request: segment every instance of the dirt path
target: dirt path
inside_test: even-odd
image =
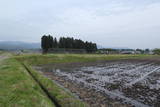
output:
[[[0,61],[1,61],[7,58],[8,57],[4,55],[0,55]]]
[[[9,55],[0,54],[0,62],[9,57]]]

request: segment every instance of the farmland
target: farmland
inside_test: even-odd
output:
[[[104,106],[112,105],[112,106],[117,104],[123,106],[134,106],[138,107],[140,106],[142,107],[155,106],[159,105],[160,87],[160,60],[157,60],[157,58],[146,58],[144,59],[129,59],[109,61],[105,61],[93,63],[82,63],[76,64],[72,63],[68,64],[52,65],[46,65],[39,68],[36,68],[49,78],[53,79],[54,80],[66,88],[70,90],[85,101],[85,102],[89,102],[89,104],[93,107],[105,105]]]
[[[20,55],[16,55],[8,53],[1,53],[0,57],[2,66],[0,67],[1,81],[0,95],[1,100],[0,105],[2,106],[31,107],[37,107],[41,106],[46,107],[56,106],[67,107],[85,107],[90,106],[94,107],[117,106],[124,106],[129,107],[134,105],[137,106],[141,105],[146,106],[152,106],[158,104],[159,90],[159,56],[149,55],[110,55],[88,54],[48,54],[44,55],[38,54]]]

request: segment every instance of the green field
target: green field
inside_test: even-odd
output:
[[[146,55],[109,55],[87,54],[54,54],[42,55],[38,54],[26,55],[21,55],[17,56],[7,54],[8,58],[1,60],[0,61],[1,66],[0,67],[0,107],[53,107],[55,106],[55,102],[60,106],[65,107],[86,107],[87,105],[72,95],[72,93],[67,92],[55,83],[38,72],[32,69],[33,64],[34,65],[40,65],[54,63],[60,63],[81,62],[89,62],[101,60],[109,60],[126,59],[145,58],[152,57],[156,57],[158,56]],[[54,100],[54,102],[49,98],[44,90],[39,84],[39,83],[46,89],[50,96],[52,96]],[[2,54],[0,56],[2,56],[3,52]]]

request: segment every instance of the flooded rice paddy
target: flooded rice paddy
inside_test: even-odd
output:
[[[153,61],[149,61],[145,60],[146,61],[130,60],[124,60],[122,61],[111,61],[86,64],[79,63],[75,64],[71,64],[51,65],[47,65],[39,67],[35,67],[40,71],[42,71],[42,73],[50,78],[59,84],[68,89],[78,97],[92,106],[94,107],[119,106],[124,106],[147,107],[158,107],[160,103],[160,66],[157,62]]]

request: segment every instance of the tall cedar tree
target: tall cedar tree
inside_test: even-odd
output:
[[[47,53],[48,49],[53,48],[53,37],[50,35],[46,36],[45,34],[43,37],[42,35],[41,42],[41,46],[43,50],[43,53]]]

